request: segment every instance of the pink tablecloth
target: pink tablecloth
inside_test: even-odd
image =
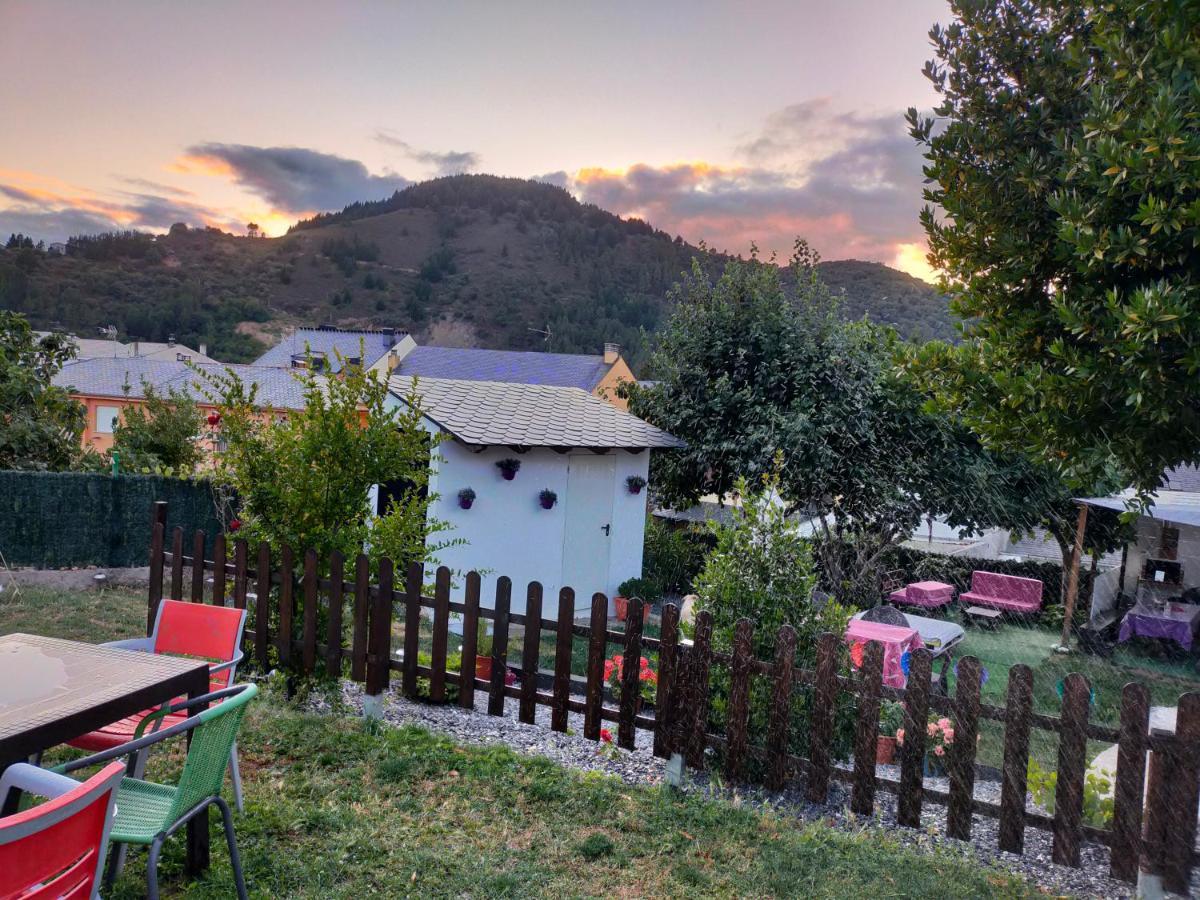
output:
[[[871,641],[879,641],[884,648],[883,684],[893,687],[905,687],[906,677],[902,663],[903,654],[924,647],[919,632],[910,628],[866,621],[859,619],[851,619],[845,634],[845,641],[852,646],[857,643],[865,644]],[[852,652],[852,659],[857,655]]]

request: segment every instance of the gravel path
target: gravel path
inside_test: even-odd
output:
[[[896,796],[883,791],[877,792],[875,813],[869,820],[849,812],[850,786],[832,781],[826,805],[810,804],[795,787],[776,794],[747,786],[730,789],[710,781],[706,773],[689,772],[683,789],[710,796],[740,800],[794,815],[805,821],[821,821],[850,831],[876,826],[904,844],[919,848],[937,847],[972,855],[984,864],[994,864],[1019,875],[1052,894],[1100,898],[1129,898],[1135,895],[1131,886],[1108,877],[1108,848],[1084,842],[1080,870],[1051,863],[1051,834],[1031,827],[1025,831],[1025,854],[1017,855],[998,851],[998,821],[974,815],[971,840],[965,843],[946,836],[944,806],[924,804],[921,829],[903,828],[896,824]],[[391,690],[385,697],[383,718],[394,725],[418,725],[447,735],[458,742],[477,745],[504,744],[520,754],[544,756],[572,769],[602,772],[632,784],[662,784],[665,778],[665,761],[652,756],[652,734],[638,729],[635,752],[601,753],[596,743],[582,738],[583,716],[570,713],[567,733],[550,731],[550,708],[538,705],[533,725],[517,722],[518,701],[507,698],[504,717],[487,716],[487,694],[477,691],[474,714],[455,706],[437,706],[410,701]],[[343,681],[342,700],[350,708],[361,711],[362,685]],[[999,803],[999,782],[976,781],[975,798]],[[878,766],[879,776],[899,779],[899,766]],[[945,778],[928,778],[927,786],[945,791],[949,787]],[[315,697],[311,702],[317,710],[330,711],[328,698]],[[1191,896],[1200,896],[1200,869],[1193,873]]]

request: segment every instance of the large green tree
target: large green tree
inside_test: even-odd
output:
[[[115,430],[113,452],[123,469],[131,471],[156,472],[183,477],[192,476],[200,460],[201,416],[194,400],[187,391],[169,388],[164,395],[147,382],[143,384],[144,403],[127,405]]]
[[[66,390],[53,384],[53,378],[75,354],[74,344],[62,333],[38,337],[22,315],[0,309],[0,468],[60,471],[73,467],[81,458],[81,439],[86,421],[85,407],[72,399]]]
[[[928,205],[922,214],[933,264],[942,271],[956,311],[967,321],[967,341],[957,348],[933,344],[921,356],[922,369],[946,400],[989,442],[1021,450],[1061,468],[1076,485],[1095,482],[1115,459],[1143,491],[1157,486],[1164,467],[1200,460],[1200,46],[1200,3],[1188,0],[960,0],[951,4],[957,21],[930,31],[936,57],[925,70],[942,99],[929,117],[908,111],[912,134],[925,149]]]
[[[816,256],[801,241],[787,280],[775,265],[732,262],[714,279],[698,262],[675,291],[676,306],[653,359],[653,387],[625,386],[633,412],[688,441],[686,449],[656,456],[654,481],[665,503],[687,506],[706,494],[729,495],[742,477],[753,481],[775,472],[779,500],[795,518],[805,517],[816,535],[818,557],[827,587],[844,597],[865,598],[874,592],[878,562],[889,547],[909,536],[925,514],[946,515],[952,524],[967,529],[999,526],[1023,530],[1038,524],[1055,493],[1056,481],[1025,460],[987,451],[965,425],[933,409],[896,363],[899,346],[894,333],[865,322],[846,323],[838,313],[838,303],[816,274]]]

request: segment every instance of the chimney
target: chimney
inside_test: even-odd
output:
[[[620,345],[616,343],[608,342],[604,343],[603,358],[604,364],[609,365],[615,364],[620,356]]]
[[[201,342],[198,347],[198,351],[201,356],[207,356],[207,343]]]

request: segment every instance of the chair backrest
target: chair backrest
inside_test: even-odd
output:
[[[125,773],[125,765],[117,760],[77,787],[55,798],[12,816],[0,818],[0,898],[19,897],[25,900],[60,898],[87,900],[95,896],[99,886],[117,790]]]
[[[986,596],[1001,597],[1032,604],[1041,604],[1044,583],[1037,579],[979,570],[972,572],[972,592]]]
[[[190,656],[223,662],[231,661],[239,651],[247,610],[164,599],[159,605],[154,632],[154,653]],[[214,675],[211,681],[213,691],[232,684],[235,666]]]
[[[232,748],[249,702],[259,691],[255,684],[240,685],[241,691],[198,714],[199,724],[193,729],[191,742],[171,812],[171,821],[175,821],[202,800],[220,793]]]

